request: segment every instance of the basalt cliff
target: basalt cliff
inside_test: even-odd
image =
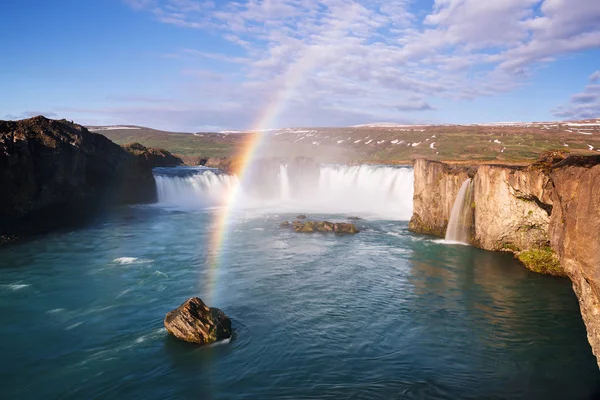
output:
[[[529,269],[547,274],[568,276],[571,280],[580,305],[581,313],[587,329],[588,339],[600,365],[600,156],[573,156],[560,152],[551,152],[542,155],[538,161],[528,166],[490,165],[460,166],[425,160],[414,161],[415,178],[414,211],[409,227],[413,231],[441,236],[445,233],[452,208],[460,187],[468,178],[472,178],[473,196],[470,211],[469,242],[474,246],[493,251],[512,251]]]
[[[75,222],[105,206],[118,204],[151,202],[155,200],[156,190],[148,150],[134,146],[128,149],[121,147],[100,134],[90,132],[82,126],[63,120],[51,120],[41,116],[19,121],[0,121],[0,243],[28,234],[42,232]]]

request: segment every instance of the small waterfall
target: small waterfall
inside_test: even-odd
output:
[[[283,201],[288,200],[290,197],[290,190],[289,179],[287,169],[287,165],[281,164],[280,167],[279,179],[280,181],[280,189],[281,191],[280,196]]]
[[[236,206],[265,212],[347,214],[382,217],[386,219],[409,220],[412,213],[413,181],[413,169],[404,167],[363,165],[359,166],[331,165],[321,165],[308,160],[297,160],[287,163],[270,161],[258,163],[247,174],[238,191]],[[209,206],[222,205],[232,189],[241,184],[236,176],[227,175],[219,171],[206,168],[165,168],[155,170],[159,204],[169,207],[190,208],[200,208]]]
[[[472,222],[472,215],[473,187],[471,179],[467,179],[462,185],[459,191],[451,212],[445,237],[445,240],[450,241],[468,244],[469,242],[469,233]]]

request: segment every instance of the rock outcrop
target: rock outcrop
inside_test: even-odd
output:
[[[359,229],[354,224],[341,222],[337,223],[326,221],[317,221],[305,220],[305,215],[304,219],[291,222],[285,221],[279,225],[283,228],[290,228],[299,233],[313,233],[317,232],[324,233],[334,233],[342,235],[359,233]]]
[[[571,280],[580,305],[581,312],[586,326],[588,339],[600,364],[600,156],[594,157],[571,157],[555,165],[549,174],[554,187],[552,216],[550,220],[549,231],[552,247],[558,254],[561,265]]]
[[[231,321],[222,311],[217,308],[209,308],[199,297],[194,297],[189,299],[176,309],[168,312],[164,320],[164,325],[168,332],[176,338],[187,342],[200,344],[204,345],[231,338],[232,334]]]
[[[0,213],[0,236],[18,236],[46,231],[55,227],[75,222],[104,206],[115,204],[146,202],[155,201],[156,195],[155,183],[149,163],[145,158],[131,154],[102,135],[90,132],[85,127],[63,120],[51,120],[41,116],[19,121],[0,121]]]
[[[221,158],[215,157],[209,158],[198,158],[199,165],[205,166],[211,168],[216,168],[221,170],[229,174],[235,174],[238,170],[241,163],[241,160],[225,157]]]
[[[600,361],[600,156],[569,156],[563,152],[549,152],[541,156],[539,161],[529,166],[484,165],[471,167],[450,166],[437,162],[418,160],[414,163],[415,177],[414,213],[409,227],[412,231],[444,236],[450,211],[459,186],[471,175],[474,183],[472,211],[473,215],[470,243],[482,249],[512,251],[529,268],[537,272],[570,277],[579,301],[582,314],[594,353]]]
[[[184,161],[180,158],[163,149],[148,148],[139,143],[135,142],[123,146],[124,149],[135,156],[145,159],[152,168],[157,167],[173,167],[183,165]]]

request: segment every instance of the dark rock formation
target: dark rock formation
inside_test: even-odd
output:
[[[303,220],[307,218],[306,215],[301,214],[301,215],[296,216],[296,219],[301,220]]]
[[[530,269],[537,272],[558,276],[569,276],[578,299],[592,349],[600,364],[600,156],[570,156],[562,151],[543,153],[538,161],[529,166],[482,165],[477,167],[455,167],[436,162],[417,160],[414,165],[415,175],[414,213],[409,227],[412,231],[444,236],[449,214],[460,183],[471,175],[474,183],[474,198],[473,203],[474,219],[470,243],[483,249],[511,251]]]
[[[148,148],[138,143],[134,142],[123,146],[125,150],[134,155],[145,159],[152,168],[157,167],[175,167],[184,164],[184,161],[179,157],[175,156],[166,150],[162,149]]]
[[[354,234],[359,233],[359,229],[354,224],[348,223],[335,223],[327,221],[316,221],[296,220],[291,223],[287,221],[282,222],[280,225],[281,228],[290,228],[299,233],[313,233],[317,232],[326,233],[334,233],[342,235],[347,234]]]
[[[0,121],[0,213],[0,236],[21,236],[26,234],[43,232],[56,227],[79,221],[103,206],[117,204],[155,201],[156,194],[155,183],[149,163],[145,158],[133,155],[100,134],[92,133],[82,126],[63,120],[57,121],[39,117],[18,121]]]
[[[208,308],[198,296],[189,299],[176,309],[168,312],[164,320],[164,326],[170,334],[181,340],[192,343],[196,343],[204,345],[231,338],[232,334],[231,321],[222,311],[217,308]]]

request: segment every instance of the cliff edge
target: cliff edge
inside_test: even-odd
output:
[[[155,202],[156,190],[150,163],[146,158],[129,152],[100,134],[89,132],[85,127],[63,120],[52,120],[39,116],[19,121],[0,121],[0,210],[0,236],[6,241],[11,237],[46,231],[55,227],[72,223],[104,206],[116,204]]]
[[[470,208],[472,225],[469,229],[469,243],[483,249],[495,251],[512,251],[529,269],[546,274],[569,277],[579,301],[582,316],[586,325],[589,341],[600,365],[600,156],[572,156],[563,152],[549,152],[542,155],[538,161],[528,166],[490,165],[468,166],[455,166],[435,161],[419,160],[414,161],[415,179],[414,212],[408,228],[415,232],[444,236],[454,201],[461,185],[466,179],[471,178],[473,183],[473,200]]]

